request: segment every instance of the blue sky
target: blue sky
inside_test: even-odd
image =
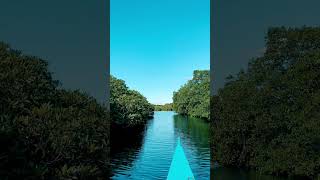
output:
[[[192,78],[193,70],[200,69],[209,69],[210,65],[210,0],[111,0],[110,25],[110,68],[111,74],[121,79],[125,80],[129,88],[137,90],[143,94],[151,103],[160,104],[172,102],[172,93],[177,90],[188,80]]]

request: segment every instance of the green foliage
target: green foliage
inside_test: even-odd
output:
[[[320,172],[320,69],[320,28],[312,28],[304,27],[299,29],[271,28],[268,33],[266,43],[267,47],[264,56],[251,60],[247,71],[242,71],[235,77],[230,78],[224,88],[219,90],[218,94],[212,98],[212,130],[213,158],[223,165],[253,168],[269,174],[279,175],[302,176],[312,178],[319,176]]]
[[[20,52],[13,50],[6,44],[0,42],[0,141],[1,145],[0,152],[0,179],[83,179],[104,177],[108,173],[109,153],[109,123],[106,108],[97,103],[95,99],[85,94],[78,91],[66,91],[58,88],[58,82],[53,80],[50,73],[47,69],[47,63],[39,58],[24,56]]]
[[[110,91],[111,95],[110,100],[110,105],[112,124],[117,126],[127,128],[125,127],[130,127],[141,126],[145,125],[147,119],[153,116],[154,107],[148,102],[146,98],[137,91],[128,89],[124,81],[111,76],[110,79]]]
[[[173,104],[171,103],[167,103],[163,105],[154,105],[155,111],[173,111],[174,109],[173,108]]]
[[[210,101],[210,74],[208,70],[196,70],[193,75],[193,79],[188,81],[188,82],[179,89],[178,92],[174,92],[173,99],[173,107],[176,112],[182,114],[200,118],[209,119]]]

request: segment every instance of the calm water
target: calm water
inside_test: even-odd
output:
[[[176,143],[178,137],[180,137],[182,145],[195,177],[198,180],[209,179],[210,175],[210,160],[209,137],[209,124],[200,119],[181,116],[176,114],[173,112],[155,112],[153,119],[149,121],[145,130],[140,136],[134,137],[134,135],[126,140],[129,145],[116,149],[112,148],[112,163],[113,175],[110,179],[134,179],[139,180],[166,179],[170,166]]]
[[[138,133],[129,132],[127,135],[122,132],[116,135],[112,132],[110,136],[116,136],[116,141],[122,145],[112,146],[111,152],[113,174],[111,179],[120,180],[124,179],[145,180],[149,180],[158,179],[165,180],[167,176],[176,144],[177,138],[180,137],[182,145],[196,180],[206,180],[210,179],[219,180],[287,180],[289,179],[263,175],[257,172],[238,169],[226,168],[215,165],[210,169],[209,129],[209,124],[200,119],[182,116],[172,112],[155,112],[154,117],[148,123],[145,130],[142,130],[142,133]],[[119,142],[119,136],[124,138]]]

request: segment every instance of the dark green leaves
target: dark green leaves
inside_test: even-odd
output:
[[[111,76],[110,80],[110,84],[111,90],[110,88],[111,95],[110,99],[111,117],[113,124],[122,127],[130,127],[141,126],[145,125],[147,119],[153,116],[154,107],[149,103],[145,97],[138,92],[134,90],[129,90],[124,81]]]
[[[305,27],[297,29],[283,28],[270,28],[266,41],[266,51],[263,56],[250,61],[247,71],[240,73],[236,76],[228,79],[228,83],[219,91],[217,96],[212,97],[212,132],[213,156],[220,164],[252,168],[271,174],[282,175],[304,176],[309,178],[316,177],[320,174],[320,151],[319,147],[320,129],[320,64],[320,28]]]
[[[45,61],[35,57],[24,56],[18,51],[13,50],[6,44],[0,43],[0,157],[0,179],[95,179],[107,176],[109,159],[109,119],[106,108],[97,103],[95,99],[85,94],[78,91],[69,91],[58,89],[58,82],[52,79],[51,73],[47,70],[47,64]]]
[[[155,111],[173,111],[174,109],[173,108],[173,104],[171,103],[166,103],[168,104],[160,105],[154,105],[155,109]]]
[[[173,97],[173,107],[175,111],[181,114],[183,114],[201,118],[208,119],[209,119],[210,99],[210,74],[208,70],[202,70],[204,71],[196,70],[193,75],[193,79],[188,81],[188,82],[179,89],[178,92],[174,92]]]

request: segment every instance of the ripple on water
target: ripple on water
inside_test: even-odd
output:
[[[154,118],[148,122],[146,131],[144,133],[141,147],[122,149],[121,152],[117,152],[113,155],[111,164],[113,171],[113,176],[110,178],[119,180],[124,179],[135,179],[139,180],[144,179],[166,179],[170,166],[176,143],[177,137],[181,137],[182,145],[184,149],[192,170],[197,180],[209,179],[210,171],[210,152],[208,140],[209,129],[206,123],[199,119],[183,117],[172,112],[155,112]]]

